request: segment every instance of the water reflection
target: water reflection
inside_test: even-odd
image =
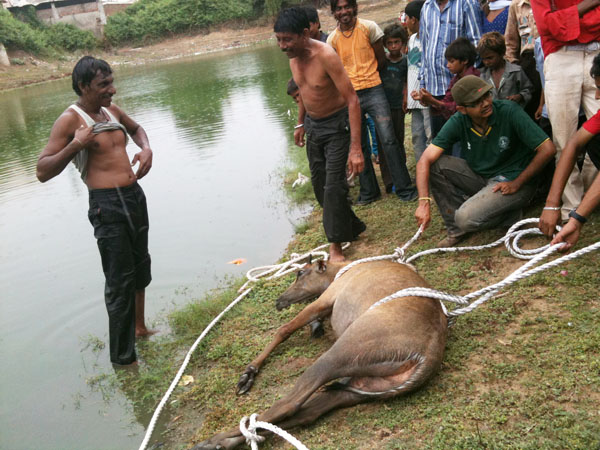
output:
[[[103,301],[103,280],[98,252],[87,217],[87,191],[72,164],[58,177],[42,185],[35,178],[35,163],[55,120],[75,98],[68,80],[0,94],[0,139],[3,143],[0,153],[0,282],[3,291],[0,306],[0,359],[11,362],[0,366],[0,449],[64,449],[133,448],[140,443],[144,427],[152,412],[132,401],[117,378],[113,397],[106,397],[105,391],[90,389],[90,382],[112,371],[106,349],[90,350],[88,341],[107,342],[107,319]],[[273,47],[247,51],[240,51],[160,65],[118,69],[115,76],[117,91],[115,102],[146,128],[154,153],[154,167],[142,183],[148,199],[150,219],[150,250],[153,260],[153,281],[147,291],[147,310],[150,316],[200,296],[226,275],[241,275],[251,266],[265,265],[278,259],[293,232],[293,224],[304,212],[290,206],[281,188],[281,170],[291,143],[293,120],[286,114],[292,103],[285,91],[289,70],[287,60]],[[246,266],[230,266],[225,262],[241,257],[248,259]],[[131,157],[138,149],[133,145],[127,148]]]

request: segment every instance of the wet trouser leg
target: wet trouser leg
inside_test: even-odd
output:
[[[338,243],[355,240],[360,232],[364,229],[364,225],[353,212],[347,197],[349,189],[346,180],[346,167],[350,142],[350,133],[348,121],[347,108],[328,117],[316,120],[306,116],[305,123],[307,154],[315,196],[323,209],[323,226],[329,242]]]
[[[123,188],[94,190],[90,191],[90,209],[88,214],[90,221],[94,227],[94,232],[101,257],[105,280],[105,301],[109,319],[109,342],[111,362],[123,365],[136,361],[135,342],[135,296],[136,290],[144,289],[150,282],[150,257],[147,250],[148,238],[148,219],[145,197],[140,187],[136,184]]]

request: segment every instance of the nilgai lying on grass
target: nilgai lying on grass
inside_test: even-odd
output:
[[[319,261],[299,271],[296,281],[277,301],[278,307],[286,307],[292,303],[306,299],[308,294],[320,297],[305,308],[291,321],[278,329],[273,340],[259,356],[247,367],[238,384],[238,393],[247,392],[253,384],[254,378],[270,352],[299,328],[313,321],[331,315],[331,323],[337,339],[333,346],[303,373],[290,393],[257,418],[261,421],[266,421],[285,429],[307,424],[333,409],[350,406],[375,399],[385,399],[414,390],[425,383],[440,366],[446,342],[447,319],[438,300],[420,297],[407,297],[393,300],[369,310],[375,302],[399,290],[412,287],[428,287],[427,283],[410,266],[389,261],[377,261],[358,264],[334,281],[335,274],[346,264]],[[197,450],[234,448],[245,440],[237,428],[217,435],[193,447]]]

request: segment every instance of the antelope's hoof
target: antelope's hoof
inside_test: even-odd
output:
[[[244,394],[250,390],[254,382],[255,377],[258,373],[258,369],[251,365],[250,364],[240,378],[237,384],[236,391],[237,395],[241,395]]]
[[[319,338],[323,336],[324,334],[324,330],[323,323],[319,320],[315,320],[308,325],[310,325],[311,333],[311,338]]]

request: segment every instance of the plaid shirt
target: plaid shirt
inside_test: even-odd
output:
[[[448,45],[458,37],[465,36],[476,46],[481,36],[482,18],[482,13],[477,0],[449,0],[441,13],[436,0],[426,0],[421,12],[420,23],[420,39],[422,46],[422,62],[420,74],[421,87],[425,87],[432,95],[443,96],[448,88],[452,76],[447,68],[444,53]]]

